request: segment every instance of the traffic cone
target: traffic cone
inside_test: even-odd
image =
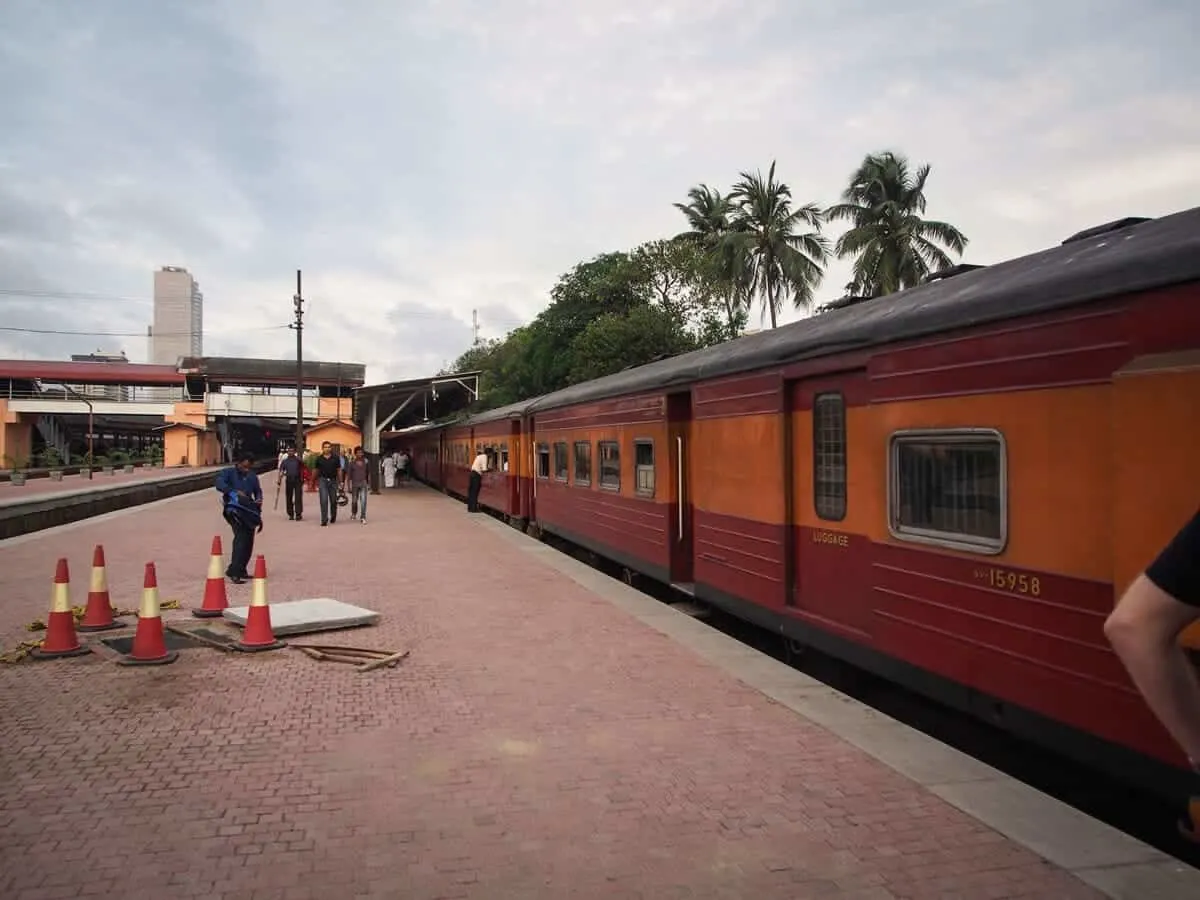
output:
[[[168,651],[165,642],[165,632],[160,611],[155,564],[151,562],[146,564],[145,571],[143,594],[139,610],[136,629],[130,653],[118,661],[123,665],[161,665],[174,662],[178,657],[178,651]]]
[[[94,632],[124,627],[126,623],[115,621],[107,584],[104,551],[102,545],[96,545],[94,549],[90,587],[85,614],[78,626],[78,630],[84,632]]]
[[[264,555],[256,556],[253,578],[251,599],[242,638],[235,646],[239,651],[256,652],[282,648],[285,644],[275,639],[271,625],[269,608],[267,598],[266,568]]]
[[[219,535],[213,537],[210,554],[210,559],[203,599],[201,608],[192,608],[192,616],[203,618],[219,617],[229,605],[226,592],[221,539]]]
[[[66,558],[60,558],[57,563],[56,572],[52,590],[50,609],[46,624],[46,636],[40,646],[31,650],[30,655],[36,659],[49,659],[79,656],[89,653],[91,649],[81,646],[76,633],[75,623],[69,595],[69,572]]]

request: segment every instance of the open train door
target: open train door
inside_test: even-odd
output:
[[[690,478],[692,399],[690,391],[668,394],[667,401],[671,482],[671,504],[669,529],[671,549],[670,558],[670,580],[673,587],[690,595],[695,593],[693,525],[693,515]]]

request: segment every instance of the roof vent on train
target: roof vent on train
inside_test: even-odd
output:
[[[985,268],[984,265],[967,264],[963,263],[929,274],[923,282],[927,284],[933,282],[947,279],[974,270]]]
[[[1062,245],[1083,240],[1105,234],[1119,231],[1150,221],[1149,217],[1128,217],[1089,228],[1078,232],[1062,241]]]

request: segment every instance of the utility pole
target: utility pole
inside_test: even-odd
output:
[[[288,326],[296,330],[296,387],[297,391],[296,406],[295,445],[297,454],[303,454],[304,450],[303,375],[303,366],[302,343],[303,319],[302,276],[299,268],[296,272],[296,292],[294,298],[294,306],[295,322]]]
[[[480,341],[479,334],[479,326],[477,310],[473,309],[472,313],[473,321],[473,345],[478,345]]]

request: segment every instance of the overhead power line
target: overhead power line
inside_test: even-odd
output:
[[[6,332],[30,334],[99,337],[149,337],[189,336],[192,332],[161,332],[148,335],[145,331],[133,332],[107,332],[76,330],[42,329],[0,326],[0,332]],[[247,328],[217,329],[206,328],[203,334],[222,334],[269,331],[285,329],[290,326],[284,325],[276,325]]]

